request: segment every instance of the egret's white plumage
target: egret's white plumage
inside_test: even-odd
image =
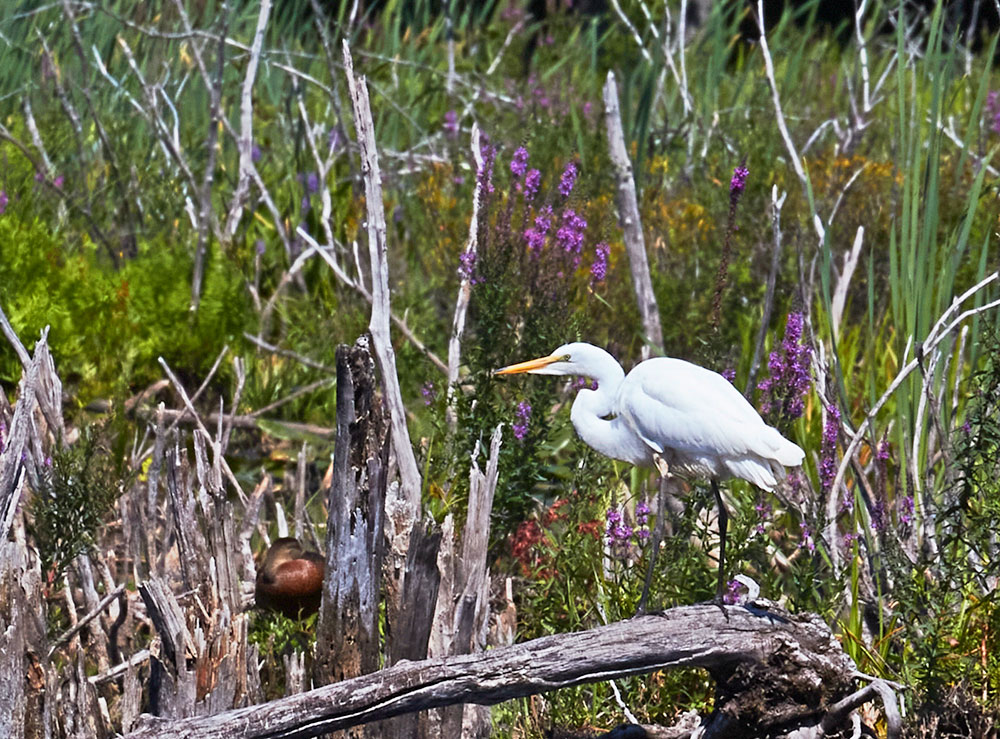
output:
[[[500,369],[497,374],[529,373],[556,375],[578,375],[597,380],[598,388],[580,390],[571,410],[571,420],[580,438],[595,450],[610,457],[643,466],[653,466],[659,456],[673,475],[720,480],[737,476],[771,492],[785,473],[785,467],[801,465],[805,452],[766,423],[737,389],[719,374],[683,360],[661,357],[642,362],[626,375],[619,364],[607,351],[586,343],[578,342],[562,345],[549,356]]]

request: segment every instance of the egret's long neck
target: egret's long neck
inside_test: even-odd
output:
[[[571,421],[579,437],[589,446],[603,455],[638,465],[648,464],[649,452],[620,417],[606,418],[616,414],[615,401],[625,373],[615,361],[613,368],[609,365],[598,377],[590,376],[598,381],[598,390],[580,390],[571,409]]]

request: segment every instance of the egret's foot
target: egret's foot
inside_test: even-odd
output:
[[[662,479],[663,478],[667,478],[669,474],[669,467],[666,461],[658,453],[654,453],[653,457],[655,465]]]

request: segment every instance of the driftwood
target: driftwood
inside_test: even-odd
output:
[[[268,703],[202,718],[172,720],[144,717],[130,739],[174,739],[197,737],[204,739],[307,737],[425,709],[465,703],[490,704],[560,688],[640,674],[671,667],[702,667],[709,671],[718,683],[715,711],[702,723],[700,737],[818,737],[850,725],[848,713],[859,704],[841,700],[852,693],[856,669],[826,625],[814,615],[794,616],[766,602],[744,606],[697,605],[679,608],[581,632],[549,636],[480,654],[401,663],[381,671]],[[824,721],[830,709],[837,706],[836,722]],[[854,695],[870,698],[869,690]]]

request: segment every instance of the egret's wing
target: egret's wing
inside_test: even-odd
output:
[[[657,358],[640,364],[627,377],[620,388],[617,405],[619,413],[653,450],[660,453],[673,450],[689,455],[710,455],[722,459],[735,459],[751,454],[773,457],[771,434],[782,439],[774,429],[769,428],[737,389],[720,375],[682,360],[667,358]]]

